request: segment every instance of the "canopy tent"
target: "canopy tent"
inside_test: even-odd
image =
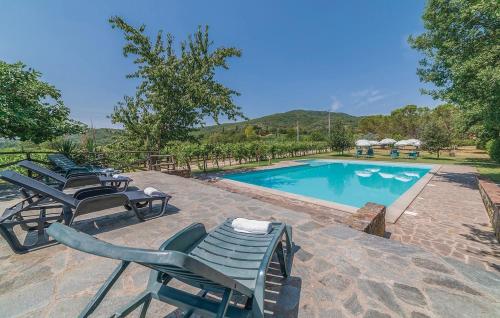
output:
[[[360,139],[355,142],[355,145],[358,147],[370,147],[373,145],[370,142],[370,141],[364,139]]]
[[[396,140],[389,138],[384,138],[386,139],[382,139],[379,143],[381,145],[391,145],[396,143]]]
[[[397,147],[402,147],[410,145],[411,144],[407,141],[409,140],[401,140],[399,141],[398,141],[393,145]]]
[[[420,147],[422,143],[421,142],[420,140],[416,139],[409,139],[406,141],[410,144],[409,145],[417,147]]]
[[[368,140],[368,142],[369,142],[371,146],[377,145],[381,144],[377,141],[375,140]]]

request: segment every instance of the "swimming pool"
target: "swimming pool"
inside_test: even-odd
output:
[[[432,166],[418,165],[412,165],[350,161],[307,160],[309,161],[301,161],[303,165],[281,168],[262,170],[227,175],[223,178],[271,189],[359,208],[363,206],[368,202],[372,202],[388,206],[393,203],[431,170]]]

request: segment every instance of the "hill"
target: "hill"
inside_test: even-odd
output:
[[[219,125],[208,126],[200,129],[198,133],[206,134],[210,134],[214,132],[220,132],[225,130],[242,129],[249,125],[259,126],[269,131],[280,129],[280,130],[295,129],[297,121],[301,130],[310,131],[327,129],[328,125],[328,111],[293,110],[287,112],[274,114],[241,122],[233,123],[227,123]],[[356,126],[361,118],[344,113],[331,112],[330,114],[332,122],[335,119],[340,119],[349,125]]]
[[[122,129],[104,128],[94,128],[95,139],[98,146],[109,144],[113,142],[113,137],[118,135],[122,133]],[[77,135],[71,135],[69,138],[74,141],[78,143],[81,141],[83,136],[79,134],[75,134]]]

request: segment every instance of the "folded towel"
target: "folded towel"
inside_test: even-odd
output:
[[[165,194],[164,192],[158,190],[158,189],[151,187],[147,187],[142,191],[146,194],[150,196],[161,196]]]
[[[268,234],[271,230],[271,222],[265,221],[251,220],[243,218],[237,218],[232,221],[232,226],[235,231],[243,233],[260,234]]]
[[[112,177],[116,179],[123,178],[127,177],[126,176],[119,174],[113,174]]]

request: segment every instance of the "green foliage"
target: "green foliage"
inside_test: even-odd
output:
[[[326,131],[328,124],[328,111],[294,110],[283,113],[278,113],[238,123],[227,123],[219,125],[210,126],[201,128],[197,134],[209,135],[215,132],[224,132],[224,134],[232,134],[236,135],[250,125],[253,126],[257,134],[262,136],[269,135],[273,135],[277,137],[282,136],[290,135],[290,139],[295,139],[296,135],[295,129],[297,121],[299,122],[300,131],[301,135],[307,135],[315,131],[323,131],[325,140],[327,136]],[[350,126],[355,127],[359,121],[359,117],[353,116],[343,113],[331,113],[331,120],[340,119]]]
[[[390,115],[381,115],[367,116],[361,119],[357,130],[362,134],[364,139],[381,139],[386,137],[390,137],[396,139],[422,138],[423,130],[430,120],[437,119],[440,123],[440,127],[450,136],[452,144],[468,144],[467,140],[468,136],[463,133],[464,129],[463,126],[462,113],[459,108],[451,104],[443,104],[432,109],[410,105],[392,111]]]
[[[500,139],[493,139],[495,140],[491,140],[486,143],[486,149],[491,159],[495,160],[495,161],[500,163]]]
[[[36,143],[40,143],[68,133],[74,133],[80,131],[83,126],[79,123],[74,121],[69,118],[70,111],[62,102],[60,92],[53,86],[40,80],[41,73],[31,69],[26,69],[26,66],[20,62],[12,64],[0,61],[0,137],[12,139],[18,138],[22,141],[30,140]]]
[[[209,40],[208,27],[198,28],[195,34],[180,44],[180,54],[175,54],[172,35],[167,33],[166,38],[160,30],[153,42],[145,33],[145,25],[135,28],[119,17],[112,17],[109,21],[113,28],[118,28],[124,32],[126,43],[123,49],[124,57],[135,56],[134,62],[138,69],[127,77],[140,80],[135,96],[127,96],[115,108],[111,118],[114,123],[123,123],[128,138],[140,141],[148,149],[160,150],[167,142],[175,140],[189,140],[189,134],[196,126],[203,125],[205,117],[211,117],[217,122],[221,115],[231,120],[243,116],[239,107],[234,104],[233,97],[239,93],[216,81],[215,72],[221,69],[229,69],[227,58],[241,56],[241,50],[231,47],[210,48],[213,43]]]
[[[69,157],[70,158],[74,157],[77,152],[79,148],[78,144],[72,140],[68,138],[58,138],[51,143],[51,148],[55,150],[55,151],[63,154]]]
[[[456,104],[464,111],[465,127],[474,127],[483,131],[474,134],[483,139],[498,139],[500,135],[500,48],[499,40],[500,36],[500,2],[492,0],[463,0],[459,1],[439,0],[429,0],[423,16],[424,24],[426,31],[418,36],[409,38],[409,42],[412,47],[423,53],[425,57],[420,62],[420,67],[417,72],[422,82],[435,84],[436,89],[422,90],[432,96]]]
[[[441,150],[450,146],[452,141],[451,137],[446,129],[445,123],[440,119],[436,117],[432,117],[423,127],[422,136],[423,145],[425,149],[432,153],[436,153],[438,158]]]
[[[414,138],[418,138],[420,134],[422,125],[423,125],[425,116],[429,113],[429,109],[425,107],[418,107],[415,105],[409,105],[393,110],[390,115],[382,115],[366,116],[361,119],[357,130],[362,134],[373,134],[375,138],[366,138],[369,139],[381,139],[385,137],[391,137],[395,139]]]
[[[281,158],[301,156],[310,153],[326,152],[329,148],[328,143],[324,142],[273,142],[251,141],[251,142],[222,144],[179,142],[170,142],[163,150],[164,153],[174,155],[177,164],[190,170],[193,162],[196,162],[201,170],[206,170],[208,165],[208,161],[210,161],[217,167],[222,163],[226,165],[227,161],[230,165],[235,161],[240,164],[243,162],[256,162]]]
[[[342,120],[337,119],[333,121],[331,131],[330,140],[330,144],[332,149],[341,153],[348,149],[352,147],[354,141],[353,135],[350,129]]]

